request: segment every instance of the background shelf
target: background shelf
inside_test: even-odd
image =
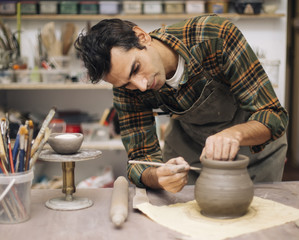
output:
[[[0,90],[57,90],[61,89],[61,90],[82,89],[112,89],[112,85],[108,83],[104,82],[102,82],[97,84],[77,83],[57,83],[53,84],[45,83],[18,83],[0,84]]]
[[[25,20],[80,20],[78,21],[85,20],[99,20],[107,18],[119,18],[123,19],[144,20],[151,20],[155,19],[160,20],[180,20],[189,18],[197,16],[202,14],[146,14],[136,15],[132,14],[130,15],[126,14],[126,15],[122,14],[116,15],[100,15],[102,14],[94,15],[90,15],[68,14],[57,14],[53,15],[49,14],[35,14],[33,15],[22,15],[20,19]],[[244,14],[230,13],[226,13],[224,14],[218,14],[219,16],[232,19],[254,19],[280,18],[285,16],[285,14],[278,13],[272,14],[267,14],[263,13],[255,15]],[[0,15],[0,18],[7,19],[16,19],[16,16],[6,16]]]

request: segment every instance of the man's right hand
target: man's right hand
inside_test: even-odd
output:
[[[174,193],[181,191],[183,187],[187,184],[188,176],[188,172],[190,167],[186,161],[182,157],[178,157],[169,160],[165,165],[157,168],[155,167],[150,167],[145,170],[142,175],[141,179],[143,183],[147,186],[151,188],[158,189],[163,189],[169,192]]]

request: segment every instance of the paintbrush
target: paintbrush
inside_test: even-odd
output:
[[[168,164],[156,162],[141,161],[133,160],[129,160],[128,163],[131,164],[141,164],[155,166],[171,166],[174,164]],[[201,169],[202,168],[195,167],[191,167],[190,165],[190,170],[196,171],[200,171]]]
[[[14,169],[16,169],[17,155],[18,157],[19,147],[19,143],[20,137],[19,132],[18,132],[16,137],[12,152],[13,163],[14,165]]]
[[[12,154],[11,143],[9,133],[7,136],[8,142],[8,146],[9,156],[10,164],[11,172],[13,173],[15,172],[14,169],[13,157]]]
[[[19,172],[23,172],[24,171],[24,167],[25,161],[24,163],[25,155],[25,136],[27,131],[28,133],[28,131],[25,126],[21,126],[20,129],[19,133],[20,135],[20,142],[19,159],[19,165],[18,170]]]
[[[8,117],[8,113],[6,113],[7,116],[5,120],[6,132],[5,132],[7,140],[7,147],[8,151],[7,156],[8,154],[9,164],[11,173],[14,173],[14,164],[13,162],[12,151],[10,137],[10,131]]]
[[[31,155],[31,145],[33,137],[34,125],[32,120],[29,120],[28,123],[28,129],[29,127],[28,133],[27,148],[26,155],[25,170],[28,170],[29,168],[29,162]]]
[[[31,150],[31,159],[35,153],[39,147],[39,146],[41,142],[44,137],[46,127],[48,127],[56,112],[56,109],[53,107],[49,112],[43,123],[41,128],[38,134],[33,143]]]
[[[37,150],[31,158],[29,164],[30,165],[29,168],[30,169],[33,167],[37,160],[39,155],[43,148],[45,144],[46,144],[51,133],[51,128],[50,130],[47,126],[45,129],[45,132],[44,137],[41,141],[39,146]]]
[[[7,158],[7,154],[4,146],[4,141],[5,141],[2,136],[2,132],[0,135],[0,155],[2,162],[3,166],[8,170],[9,170],[8,166],[9,166]]]
[[[8,151],[6,150],[8,150],[6,134],[7,130],[6,124],[6,120],[7,119],[3,118],[1,120],[1,131],[2,143],[4,148],[5,160],[8,170],[10,170],[9,165],[9,160],[8,162],[9,158]]]
[[[26,161],[27,152],[27,148],[28,134],[28,130],[26,127],[26,131],[24,145],[25,145],[24,148],[24,171],[26,171],[26,163],[27,159]]]

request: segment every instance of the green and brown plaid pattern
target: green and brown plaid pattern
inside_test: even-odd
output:
[[[160,98],[176,111],[184,111],[190,108],[200,95],[207,79],[204,69],[215,80],[220,81],[229,86],[231,91],[237,98],[241,108],[252,113],[249,119],[261,122],[272,131],[272,141],[278,138],[285,132],[288,122],[288,115],[286,111],[280,104],[265,72],[256,56],[239,29],[228,20],[214,15],[205,15],[186,20],[154,31],[150,33],[151,37],[162,41],[171,47],[185,59],[185,72],[177,90],[165,85],[157,93],[152,90],[144,92],[137,90],[133,91],[123,88],[114,88],[114,105],[118,113],[121,130],[122,141],[128,153],[128,158],[149,161],[162,161],[161,152],[156,134],[155,123],[152,111],[161,104]],[[141,175],[147,166],[141,165],[128,165],[127,171],[130,180],[138,186],[143,186],[140,180]],[[261,151],[266,144],[251,147],[254,152]]]

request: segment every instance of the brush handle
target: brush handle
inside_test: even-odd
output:
[[[10,140],[9,141],[8,146],[9,150],[8,148],[9,153],[9,157],[10,163],[11,172],[14,173],[14,166],[12,152]]]
[[[6,148],[7,150],[7,146],[5,146],[5,139],[4,139],[2,134],[1,133],[0,131],[0,157],[3,158],[6,165],[8,164],[7,153]]]
[[[20,149],[19,156],[19,169],[18,167],[19,172],[23,172],[24,170],[24,163],[25,165],[24,161],[25,151],[24,149]]]
[[[28,170],[29,168],[29,161],[31,157],[31,149],[32,145],[31,145],[33,137],[33,129],[30,129],[29,132],[27,143],[26,159],[25,166],[25,170]]]
[[[19,144],[20,138],[19,133],[16,138],[14,146],[12,151],[12,155],[13,159],[14,167],[16,167],[17,156],[19,151]]]

